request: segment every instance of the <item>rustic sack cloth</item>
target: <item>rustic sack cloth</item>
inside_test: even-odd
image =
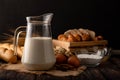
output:
[[[16,64],[2,64],[0,65],[0,69],[10,70],[14,70],[14,71],[27,73],[38,74],[45,74],[43,73],[49,74],[55,76],[61,76],[59,77],[66,76],[76,76],[80,74],[85,70],[86,70],[86,66],[81,66],[76,69],[68,70],[64,71],[60,70],[58,70],[55,68],[53,68],[47,71],[30,71],[24,68],[24,66],[20,63]]]

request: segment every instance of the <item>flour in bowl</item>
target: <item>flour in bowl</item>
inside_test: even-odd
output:
[[[82,64],[89,65],[93,66],[91,65],[95,65],[99,64],[102,58],[102,56],[95,54],[79,54],[76,56],[80,59],[81,63]]]

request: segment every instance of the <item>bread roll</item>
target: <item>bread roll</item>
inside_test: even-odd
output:
[[[90,36],[91,40],[95,40],[94,39],[96,35],[95,32],[91,30],[87,30]]]
[[[68,39],[66,35],[62,34],[61,33],[58,37],[58,40],[64,41],[68,41],[66,40]]]
[[[1,42],[0,47],[7,48],[9,51],[9,49],[14,51],[14,47],[13,44],[7,43],[2,43]],[[19,45],[17,47],[17,56],[21,58],[23,53],[23,51]]]
[[[69,34],[68,37],[67,41],[70,42],[77,42],[77,39],[71,34]]]
[[[17,55],[20,59],[22,56],[23,52],[20,46],[18,44],[17,49]],[[14,47],[12,43],[8,49],[10,49],[14,50]]]
[[[92,30],[80,28],[78,29],[71,29],[64,32],[64,34],[62,34],[58,35],[58,40],[70,42],[74,42],[87,41],[92,41],[99,40],[103,40],[103,36],[96,36],[96,33]]]
[[[82,41],[89,41],[90,40],[90,36],[89,32],[85,29],[79,28],[81,29],[77,29],[80,31],[82,39]]]
[[[0,47],[0,59],[1,59],[9,63],[16,63],[17,61],[17,57],[18,56],[14,55],[14,51],[13,50],[2,47]]]

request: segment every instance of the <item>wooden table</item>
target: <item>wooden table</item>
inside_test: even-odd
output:
[[[18,72],[13,70],[10,70],[0,69],[0,80],[120,80],[120,58],[119,58],[120,56],[116,55],[118,56],[111,56],[108,61],[104,63],[97,67],[92,68],[88,68],[83,72],[80,74],[76,76],[65,76],[63,77],[64,76],[60,77],[46,74],[34,74],[22,72]]]

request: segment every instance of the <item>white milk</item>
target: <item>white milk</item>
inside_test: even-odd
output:
[[[52,39],[47,37],[33,37],[31,38],[26,38],[25,43],[25,47],[24,52],[22,58],[22,62],[25,66],[27,69],[32,70],[47,70],[51,68],[54,64],[56,59],[55,58],[54,52],[53,49]]]

